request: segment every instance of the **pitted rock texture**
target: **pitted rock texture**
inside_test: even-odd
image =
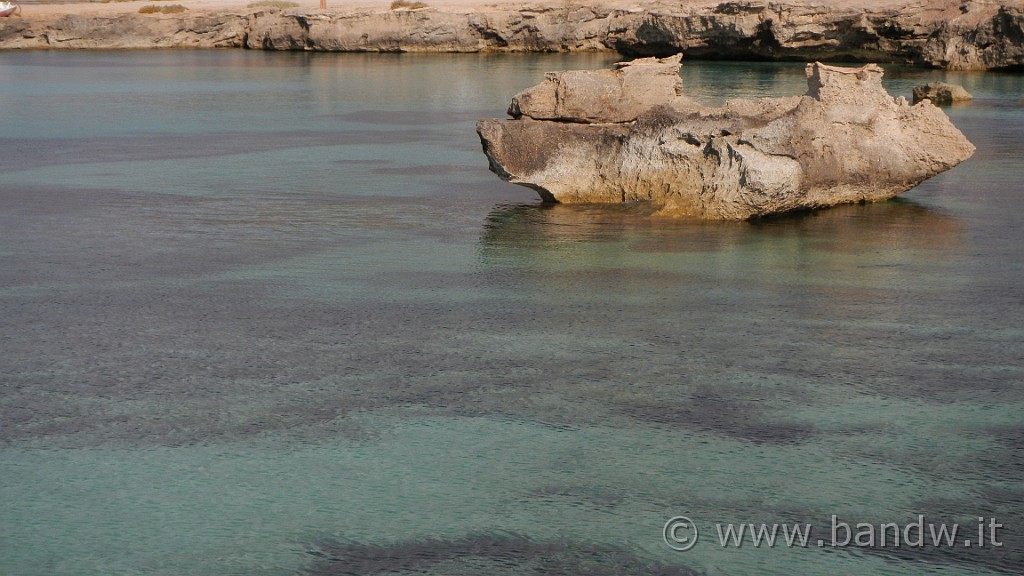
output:
[[[66,16],[62,18],[9,18],[0,20],[0,48],[92,48],[245,47],[250,49],[360,52],[537,52],[616,51],[629,56],[666,56],[682,52],[689,58],[794,60],[842,60],[866,62],[898,62],[945,69],[1024,69],[1024,2],[1018,0],[819,0],[726,2],[652,0],[629,8],[621,3],[565,3],[507,8],[487,6],[478,9],[344,10],[263,9],[246,12],[200,12],[171,15]]]
[[[514,120],[480,120],[477,129],[492,170],[505,180],[535,189],[545,201],[572,203],[602,203],[651,202],[660,207],[659,214],[710,219],[740,220],[846,203],[889,199],[972,156],[974,147],[940,110],[927,101],[915,105],[889,95],[881,85],[882,69],[873,63],[856,69],[813,64],[807,66],[808,92],[802,97],[733,100],[718,108],[703,107],[685,96],[681,86],[667,87],[664,70],[680,66],[679,56],[660,60],[648,58],[617,66],[615,72],[597,71],[584,80],[580,71],[548,75],[542,84],[513,97]],[[660,86],[661,102],[643,98],[627,99],[603,115],[595,105],[611,94],[646,94],[649,86]],[[551,90],[559,94],[562,111],[552,115]]]

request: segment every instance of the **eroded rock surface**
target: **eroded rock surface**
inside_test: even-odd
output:
[[[889,199],[970,157],[975,148],[941,111],[928,101],[912,106],[903,98],[892,98],[881,85],[882,69],[873,64],[858,68],[831,67],[818,63],[807,65],[808,91],[803,97],[733,100],[718,108],[704,107],[685,96],[677,72],[680,61],[678,56],[665,59],[646,58],[619,65],[615,71],[571,72],[548,75],[542,84],[514,96],[510,112],[515,120],[480,120],[477,129],[492,170],[505,180],[535,189],[544,200],[571,203],[653,202],[661,207],[659,214],[713,219],[742,220],[795,210],[819,208],[844,203]],[[610,96],[627,96],[605,113],[597,105]],[[666,69],[676,70],[675,79],[668,80]],[[649,90],[663,97],[658,102]]]
[[[51,20],[36,19],[29,16],[19,19],[3,19],[0,23],[0,48],[91,49],[200,48],[242,47],[246,38],[247,15],[232,13],[209,14],[204,13],[161,15],[124,14],[113,16],[78,15],[70,14]]]
[[[662,60],[645,60],[640,63],[616,65],[614,69],[605,71],[571,71],[546,74],[544,82],[514,96],[507,113],[514,118],[527,117],[531,119],[588,123],[599,122],[629,122],[637,119],[640,114],[658,105],[682,99],[682,84],[679,72],[680,57]]]
[[[726,59],[848,60],[867,62],[902,62],[945,69],[1024,69],[1024,2],[1018,0],[800,0],[767,1],[653,0],[641,4],[595,1],[520,6],[408,10],[364,9],[256,9],[247,13],[219,12],[167,15],[70,16],[58,19],[35,17],[28,10],[23,19],[0,19],[0,48],[48,48],[237,47],[272,50],[371,52],[524,52],[616,51],[631,56],[665,56],[682,52],[688,57]]]

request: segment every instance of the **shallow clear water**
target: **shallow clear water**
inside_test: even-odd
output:
[[[473,128],[476,118],[501,116],[511,94],[536,82],[549,70],[605,67],[612,56],[390,56],[202,52],[0,53],[0,575],[219,574],[991,574],[1024,572],[1024,259],[1023,76],[889,69],[885,83],[895,95],[933,78],[963,83],[977,99],[948,113],[979,149],[971,160],[889,203],[846,207],[752,224],[684,223],[649,219],[635,209],[541,206],[531,191],[502,183],[488,171]],[[920,514],[975,530],[978,517],[998,519],[1003,547],[724,548],[714,541],[715,522],[810,522],[825,537],[832,514],[849,523],[910,523]],[[739,96],[800,94],[805,87],[801,65],[688,62],[682,71],[688,92],[709,103]],[[661,538],[665,521],[678,514],[693,518],[703,535],[692,551],[675,552]]]

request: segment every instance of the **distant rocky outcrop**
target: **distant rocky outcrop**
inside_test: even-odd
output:
[[[973,96],[962,86],[940,82],[930,82],[925,84],[920,85],[913,87],[913,103],[916,104],[922,100],[927,99],[937,106],[943,106],[972,100]]]
[[[574,1],[518,8],[390,10],[258,10],[247,13],[220,13],[148,16],[129,14],[114,16],[70,16],[54,19],[25,18],[0,20],[0,48],[82,48],[245,47],[250,49],[367,52],[519,52],[614,51],[631,56],[665,56],[682,52],[689,58],[820,60],[900,62],[945,69],[1024,69],[1024,5],[1018,0],[898,0],[866,3],[829,0],[690,2],[645,2],[642,7],[616,8],[594,3]]]
[[[663,59],[647,58],[617,65],[614,70],[552,73],[539,85],[514,96],[509,111],[513,120],[482,120],[476,126],[492,170],[507,181],[532,188],[545,200],[566,203],[609,203],[650,202],[660,207],[658,214],[739,221],[795,210],[890,198],[967,159],[975,148],[940,110],[927,101],[912,106],[903,98],[892,98],[881,85],[882,69],[873,64],[858,68],[839,68],[816,63],[807,66],[808,90],[805,96],[728,101],[723,107],[707,108],[686,97],[678,72],[680,56]]]
[[[8,18],[0,21],[0,49],[20,48],[71,49],[117,49],[242,47],[247,34],[248,16],[241,14],[225,13],[211,14],[203,13],[189,14],[167,15],[124,14],[113,16],[66,15],[52,20],[33,19],[30,15],[16,20]]]

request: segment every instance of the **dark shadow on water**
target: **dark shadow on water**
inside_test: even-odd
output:
[[[814,426],[804,423],[795,423],[778,420],[763,415],[765,409],[762,402],[750,401],[735,390],[727,390],[723,393],[718,392],[715,387],[701,387],[700,393],[685,401],[669,402],[663,400],[658,402],[644,401],[621,407],[621,412],[632,419],[677,427],[684,427],[760,444],[796,444],[807,440],[815,434]]]
[[[754,229],[767,234],[788,234],[795,231],[811,233],[822,231],[836,239],[870,243],[882,247],[897,242],[919,247],[934,247],[937,241],[941,246],[950,247],[960,243],[959,236],[964,230],[963,226],[956,218],[941,211],[905,198],[895,198],[884,202],[843,205],[827,209],[800,211],[747,222]]]
[[[963,500],[941,499],[923,500],[916,503],[913,509],[924,516],[924,532],[919,546],[913,539],[917,538],[916,530],[910,533],[912,540],[905,540],[897,546],[893,540],[893,530],[888,531],[888,545],[867,546],[858,548],[865,554],[898,561],[903,565],[917,565],[922,573],[928,570],[926,566],[954,566],[1000,574],[1018,575],[1024,573],[1024,534],[1021,530],[1023,492],[1009,490],[996,492],[982,489],[981,498],[966,496]],[[842,518],[838,520],[852,527],[855,535],[859,522],[877,527],[897,520],[893,518]],[[947,541],[932,537],[931,526],[937,530],[943,525],[952,528],[955,524],[958,528],[955,546],[949,546]],[[896,524],[902,527],[918,524],[918,517],[903,517]],[[992,527],[988,524],[992,518],[1001,526],[996,528],[993,541]],[[979,540],[979,525],[984,537]],[[965,545],[969,539],[973,545]]]
[[[493,534],[481,533],[454,539],[435,538],[384,545],[322,541],[307,553],[316,558],[302,573],[312,576],[407,574],[450,574],[457,573],[535,575],[570,575],[587,574],[597,576],[607,575],[646,574],[654,576],[699,576],[699,572],[680,566],[671,566],[638,557],[631,551],[616,547],[583,542],[537,540],[518,534]]]
[[[622,490],[598,485],[588,485],[575,483],[568,484],[553,484],[540,487],[529,492],[529,497],[555,503],[566,503],[572,506],[585,506],[602,510],[606,510],[622,504],[626,501],[626,495]]]

